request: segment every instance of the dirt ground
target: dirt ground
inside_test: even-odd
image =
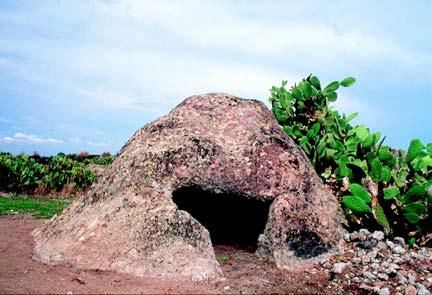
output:
[[[253,293],[290,293],[357,294],[365,294],[355,286],[342,286],[334,285],[325,272],[312,266],[289,271],[278,270],[271,262],[256,256],[251,252],[244,249],[236,249],[231,246],[215,246],[216,257],[223,257],[221,263],[224,278],[216,281],[197,283],[181,281],[171,281],[120,274],[111,271],[93,270],[84,270],[64,265],[55,266],[43,264],[32,259],[33,241],[31,234],[32,230],[42,225],[44,221],[36,220],[24,216],[0,218],[0,293],[56,293],[71,294],[96,293],[100,294],[113,293],[155,294],[166,293],[191,293],[196,294],[211,293],[215,294],[226,293],[248,294]]]

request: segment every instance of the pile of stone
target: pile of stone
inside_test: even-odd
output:
[[[372,233],[362,228],[360,231],[350,233],[345,235],[338,251],[332,256],[319,262],[329,273],[335,284],[341,283],[358,285],[363,289],[374,292],[381,295],[388,294],[424,295],[431,294],[432,286],[432,248],[419,247],[415,245],[411,248],[406,244],[403,238],[397,237],[391,240],[385,238],[384,232],[376,231]]]

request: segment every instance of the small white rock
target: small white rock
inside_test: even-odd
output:
[[[370,252],[366,255],[372,260],[374,260],[376,257],[378,253],[378,251],[374,250]]]
[[[402,257],[402,258],[406,263],[413,264],[414,262],[414,261],[408,254],[404,254]]]
[[[425,255],[421,254],[417,254],[419,255],[417,257],[420,262],[423,262],[425,259]]]
[[[404,248],[401,246],[397,246],[393,248],[392,251],[393,253],[398,254],[405,254],[406,252],[405,248]]]
[[[378,273],[377,277],[381,280],[386,281],[388,281],[389,277],[387,274],[382,273]]]
[[[359,236],[360,240],[364,241],[367,240],[367,239],[370,234],[370,232],[366,229],[360,229],[359,232]]]
[[[347,266],[347,263],[339,262],[341,263],[338,263],[334,264],[332,271],[334,273],[339,274],[343,272]]]
[[[363,274],[364,277],[372,281],[374,281],[376,278],[376,276],[370,272],[368,271],[364,271]]]
[[[361,258],[363,264],[366,264],[370,263],[371,260],[369,256],[365,255],[364,254]]]
[[[390,267],[395,270],[399,270],[400,268],[400,266],[394,263],[390,264]]]
[[[392,241],[387,240],[389,241],[386,241],[387,246],[392,249],[393,247],[394,249],[395,245]]]
[[[393,241],[403,247],[407,246],[406,245],[405,240],[401,237],[395,237],[393,240]]]
[[[426,278],[425,283],[428,285],[425,287],[432,287],[432,277],[427,277],[429,278]]]
[[[417,293],[417,289],[412,285],[408,285],[405,290],[405,295],[416,295]]]
[[[405,285],[407,282],[407,280],[405,276],[403,276],[399,271],[397,274],[399,280],[399,284],[401,285]]]
[[[414,285],[416,282],[416,278],[414,274],[410,272],[408,274],[408,283],[412,285]]]
[[[362,289],[373,291],[377,292],[379,291],[379,287],[376,287],[368,285],[364,283],[362,283],[359,287]]]
[[[377,245],[377,248],[382,250],[386,250],[388,247],[386,243],[381,241],[379,241]]]
[[[359,233],[355,231],[349,234],[351,235],[349,236],[350,240],[351,241],[355,241],[359,239]]]
[[[417,291],[419,292],[416,294],[421,295],[430,295],[430,293],[426,288],[426,287],[419,283],[416,283]]]
[[[351,241],[350,238],[350,234],[349,233],[345,233],[343,236],[343,238],[346,242],[350,242]]]
[[[385,235],[384,232],[380,231],[374,231],[372,235],[373,238],[379,241],[383,240]]]
[[[389,288],[385,287],[386,288],[381,288],[378,293],[380,295],[389,295],[391,294]]]

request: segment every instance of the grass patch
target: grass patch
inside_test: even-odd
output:
[[[61,213],[67,205],[68,206],[72,201],[71,200],[53,199],[52,200],[31,198],[26,198],[6,197],[2,196],[0,199],[0,215],[25,214],[30,214],[36,218],[46,219],[50,218],[56,214]]]
[[[219,261],[225,263],[229,261],[229,256],[225,255],[220,255],[218,258]]]

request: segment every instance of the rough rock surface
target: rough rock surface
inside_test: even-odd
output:
[[[103,177],[104,174],[106,170],[106,167],[103,165],[91,163],[85,166],[92,171],[94,174],[95,172],[96,177],[99,178]]]
[[[284,134],[271,113],[262,102],[242,99],[221,93],[190,96],[168,114],[138,130],[121,150],[120,154],[89,192],[33,234],[36,242],[34,258],[50,263],[67,263],[84,268],[114,270],[143,276],[166,277],[184,277],[199,280],[220,276],[220,267],[215,258],[209,233],[206,228],[185,211],[178,209],[172,198],[173,192],[183,187],[194,186],[210,192],[232,193],[234,197],[271,201],[267,224],[258,241],[258,254],[271,256],[279,268],[290,267],[294,261],[314,257],[333,248],[341,238],[343,218],[336,199],[323,185],[304,153]]]

